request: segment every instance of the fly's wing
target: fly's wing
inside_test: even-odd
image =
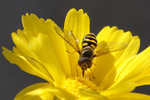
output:
[[[54,26],[54,28],[56,32],[61,38],[65,40],[65,42],[66,42],[72,47],[79,53],[80,53],[80,49],[78,45],[79,41],[80,40],[76,37],[74,35],[72,32],[65,30],[64,29],[57,26]]]
[[[103,41],[98,44],[96,49],[95,50],[95,56],[94,54],[95,57],[100,56],[104,54],[111,53],[109,52],[114,52],[125,49],[128,45],[128,43],[120,42],[107,42],[107,43]]]

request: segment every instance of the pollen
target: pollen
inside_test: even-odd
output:
[[[78,98],[79,98],[79,90],[83,88],[89,89],[97,91],[99,90],[97,86],[88,79],[87,79],[83,77],[73,77],[69,78],[65,81],[64,86],[63,86],[65,90],[74,95]]]

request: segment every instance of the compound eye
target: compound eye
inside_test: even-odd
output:
[[[79,59],[78,64],[80,67],[84,65],[85,64],[89,65],[86,67],[89,68],[92,66],[92,60],[91,59],[82,57],[82,58]]]

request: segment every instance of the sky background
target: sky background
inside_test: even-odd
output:
[[[22,26],[21,19],[21,15],[23,15],[26,13],[32,13],[36,14],[39,18],[50,19],[51,19],[55,22],[60,26],[63,27],[64,20],[67,13],[71,8],[76,8],[77,10],[82,8],[85,12],[87,12],[90,18],[90,30],[96,34],[105,26],[109,25],[110,26],[116,26],[120,29],[122,29],[125,31],[131,31],[134,36],[137,35],[140,37],[141,41],[140,51],[144,50],[144,49],[150,45],[150,23],[150,1],[148,0],[94,0],[1,0],[0,3],[0,46],[3,46],[11,50],[14,45],[12,40],[11,38],[11,34],[12,32],[16,32],[17,29],[23,29]],[[18,66],[10,64],[3,56],[0,52],[0,100],[13,100],[16,94],[24,88],[32,84],[40,82],[45,82],[42,79],[24,72],[24,71],[20,70]],[[145,93],[150,95],[150,86],[142,86],[144,87],[139,87],[134,91],[141,93]]]

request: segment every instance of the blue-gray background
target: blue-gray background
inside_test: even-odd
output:
[[[87,12],[90,17],[91,24],[91,32],[98,33],[104,26],[108,25],[112,26],[116,26],[120,29],[122,29],[126,31],[130,31],[134,34],[132,35],[137,35],[140,37],[141,41],[141,46],[140,51],[144,50],[144,49],[150,45],[150,39],[149,41],[150,31],[150,1],[146,0],[92,0],[1,0],[0,3],[0,46],[4,46],[9,49],[11,49],[14,45],[11,38],[11,32],[16,31],[18,28],[22,30],[21,15],[22,15],[28,12],[29,13],[34,13],[40,18],[48,19],[49,18],[55,21],[59,26],[63,27],[63,23],[65,18],[65,16],[69,9],[73,8],[73,7],[77,9],[77,10],[81,8],[86,12]],[[32,84],[40,82],[41,82],[45,81],[37,77],[26,73],[21,70],[15,65],[10,64],[3,56],[0,52],[0,100],[13,100],[14,96],[20,91],[24,88]],[[141,93],[145,93],[150,95],[150,86],[144,86],[136,89],[135,91]]]

